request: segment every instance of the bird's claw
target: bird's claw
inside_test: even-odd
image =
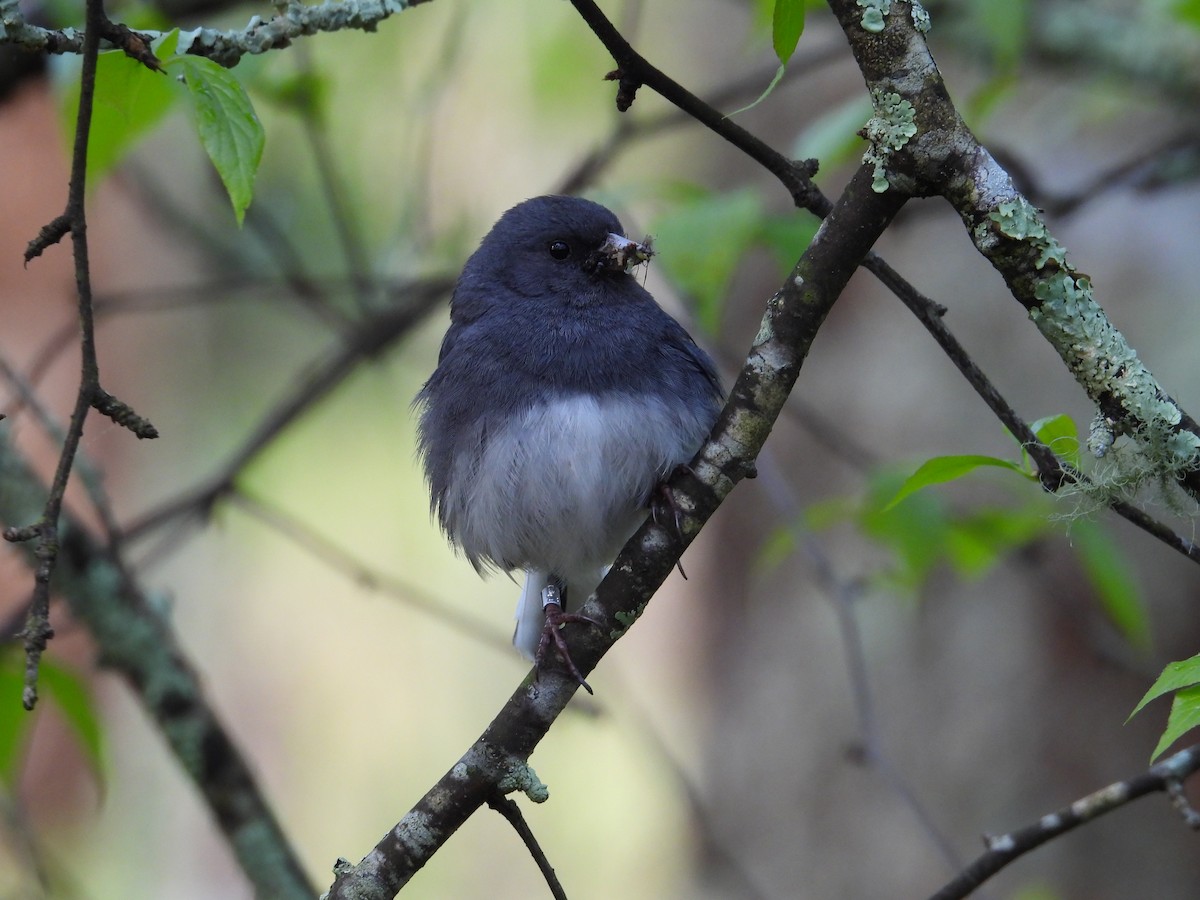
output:
[[[655,524],[665,527],[660,521],[660,509],[664,509],[670,513],[670,523],[673,528],[674,535],[681,543],[685,542],[682,526],[682,513],[668,484],[669,480],[681,470],[695,474],[687,464],[678,464],[669,477],[657,484],[651,496],[650,506],[651,514]],[[677,559],[676,566],[682,576],[686,581],[687,575],[682,566],[681,561]]]
[[[543,610],[545,617],[545,623],[535,657],[535,667],[539,672],[552,643],[557,655],[576,682],[590,694],[595,694],[573,661],[560,630],[561,625],[571,623],[584,623],[597,627],[602,627],[600,622],[583,615],[564,612],[560,604],[556,602],[548,601],[543,603]]]

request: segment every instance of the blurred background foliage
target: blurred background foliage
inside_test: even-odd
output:
[[[1144,766],[1166,716],[1160,707],[1122,724],[1164,662],[1192,655],[1200,638],[1197,576],[1182,558],[1119,521],[1046,497],[1014,473],[988,469],[884,507],[923,459],[980,453],[1020,463],[1020,451],[900,304],[860,274],[825,324],[755,481],[746,483],[711,523],[639,624],[591,678],[597,699],[580,698],[532,758],[552,800],[526,812],[571,897],[906,897],[927,895],[977,852],[979,832],[1011,829]],[[304,376],[336,354],[353,322],[414,301],[413,283],[452,277],[496,216],[524,197],[570,188],[614,206],[631,234],[653,233],[659,253],[646,283],[716,354],[730,383],[767,300],[816,229],[770,177],[646,90],[624,117],[613,109],[609,58],[566,2],[463,3],[438,0],[389,19],[376,34],[326,34],[236,66],[268,135],[253,200],[241,230],[181,108],[172,106],[91,191],[90,233],[102,314],[98,343],[107,386],[153,420],[163,438],[139,444],[107,421],[90,420],[83,447],[126,525],[216,474]],[[338,856],[359,858],[475,738],[526,670],[506,644],[517,587],[502,576],[481,582],[432,525],[414,453],[410,400],[433,367],[446,316],[443,292],[426,315],[347,376],[249,461],[207,523],[183,516],[129,544],[144,581],[157,592],[319,885]],[[932,49],[967,120],[1048,218],[1107,310],[1170,392],[1194,414],[1200,389],[1194,337],[1200,2],[930,1]],[[125,686],[95,668],[95,648],[60,612],[41,708],[21,712],[16,647],[0,655],[0,897],[240,898],[250,893],[204,810]],[[65,118],[75,65],[58,59],[10,89],[0,111],[4,219],[0,237],[0,353],[64,417],[73,392],[73,280],[65,247],[22,269],[24,243],[63,206],[67,173]],[[877,249],[919,288],[948,307],[946,322],[1028,420],[1063,413],[1085,429],[1093,410],[943,203],[910,203]],[[1043,898],[1194,898],[1200,877],[1195,841],[1163,802],[1148,800],[1051,844],[997,878],[988,896]],[[698,0],[684,4],[628,1],[606,9],[653,63],[729,114],[758,98],[777,69],[766,1]],[[833,196],[856,164],[870,104],[844,41],[821,3],[810,3],[806,30],[778,88],[736,119],[777,147],[821,159],[820,185]],[[502,819],[480,812],[407,889],[407,897],[535,897],[546,888]],[[110,15],[135,24],[237,27],[267,7],[113,7]],[[29,592],[29,575],[4,547],[3,616],[14,623]],[[26,409],[4,424],[48,469],[54,452]],[[42,9],[47,22],[78,23],[74,3]],[[1189,537],[1192,509],[1164,512]]]

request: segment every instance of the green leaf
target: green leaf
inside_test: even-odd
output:
[[[896,589],[915,590],[924,582],[933,568],[942,558],[949,526],[945,505],[933,494],[916,495],[900,506],[884,508],[884,501],[896,492],[899,477],[889,473],[881,473],[872,480],[867,497],[859,512],[859,527],[864,533],[892,550],[899,566],[889,574],[889,580]]]
[[[771,94],[785,74],[786,64],[794,53],[805,25],[805,0],[774,0],[771,12],[771,28],[773,49],[780,63],[769,84],[757,98],[748,104],[728,114],[732,117],[757,106]]]
[[[214,165],[229,195],[238,224],[242,222],[253,195],[253,184],[265,143],[265,132],[242,85],[232,73],[211,60],[196,56],[182,55],[165,62],[166,67],[183,75],[192,104],[193,116],[203,147]]]
[[[103,735],[89,694],[83,683],[77,676],[43,657],[39,669],[38,684],[43,703],[53,702],[75,734],[97,777],[102,770],[103,750]],[[33,712],[25,710],[21,701],[24,685],[24,659],[17,644],[0,651],[0,779],[10,784],[15,780],[25,738],[43,707]]]
[[[994,467],[1012,470],[1027,478],[1031,477],[1026,471],[1013,462],[995,457],[980,455],[958,455],[932,458],[921,465],[904,483],[883,509],[887,512],[909,496],[925,487],[958,479],[980,467]]]
[[[1145,649],[1151,645],[1149,618],[1136,580],[1128,567],[1126,556],[1106,532],[1093,522],[1078,521],[1073,524],[1071,533],[1072,543],[1105,611],[1113,623],[1133,645]]]
[[[815,158],[820,160],[824,169],[860,156],[866,144],[858,132],[866,121],[873,115],[873,108],[869,97],[860,93],[810,120],[805,128],[793,143],[790,154],[795,159]]]
[[[1176,20],[1194,27],[1200,27],[1200,0],[1176,0],[1172,12],[1173,15]]]
[[[1167,726],[1151,756],[1152,762],[1168,749],[1179,737],[1200,725],[1200,685],[1180,690],[1173,699]]]
[[[781,63],[775,73],[768,85],[760,95],[750,103],[727,114],[727,118],[734,116],[753,108],[758,105],[770,95],[781,80],[785,73],[785,66]]]
[[[1151,701],[1168,693],[1190,687],[1200,685],[1200,654],[1186,660],[1169,663],[1157,679],[1130,714],[1129,718],[1133,717]]]
[[[972,4],[972,9],[978,25],[989,40],[998,67],[1009,70],[1018,63],[1028,38],[1030,23],[1030,0],[1007,0],[1007,2],[989,2]]]
[[[723,194],[699,194],[657,219],[653,227],[655,247],[666,275],[682,290],[696,300],[697,321],[704,334],[713,335],[718,331],[723,302],[736,268],[759,233],[762,209],[757,193],[750,188]]]
[[[983,508],[964,515],[954,512],[932,492],[918,492],[896,506],[887,505],[905,482],[903,476],[885,472],[873,475],[866,499],[859,503],[854,515],[861,532],[893,552],[897,564],[887,575],[892,589],[917,590],[938,564],[945,561],[962,577],[977,577],[998,562],[1004,554],[1043,535],[1052,527],[1045,515],[1045,504],[1039,493],[1035,501],[1016,509]],[[811,528],[826,528],[845,520],[845,500],[836,505],[826,500],[826,510],[820,517],[812,515],[817,505],[806,509],[806,525]]]
[[[979,577],[997,563],[1003,555],[1016,548],[1025,546],[1051,529],[1043,505],[1038,503],[1021,509],[987,508],[973,511],[964,517],[950,522],[946,537],[946,557],[962,577]]]
[[[22,696],[24,684],[23,673],[23,658],[18,644],[12,644],[5,648],[0,648],[0,779],[11,786],[15,781],[21,748],[34,717],[22,706]]]
[[[119,51],[107,51],[99,54],[88,148],[87,183],[94,187],[116,166],[140,139],[164,118],[180,95],[163,72],[153,71]],[[79,82],[75,79],[65,94],[62,112],[67,133],[73,135],[77,119],[80,95]]]
[[[174,28],[159,38],[152,42],[151,46],[155,54],[161,62],[177,57],[179,33],[179,28]]]
[[[780,278],[786,276],[793,268],[811,241],[820,225],[820,220],[809,214],[801,212],[769,217],[760,223],[759,238],[773,253],[778,264]]]
[[[103,772],[104,750],[103,735],[91,696],[83,681],[75,674],[60,666],[48,663],[43,659],[39,672],[39,683],[61,712],[77,739],[95,775],[99,778]]]
[[[782,68],[794,53],[805,25],[805,0],[775,0],[772,21],[772,42],[775,53],[781,64],[776,80],[782,75]]]
[[[1067,414],[1058,414],[1037,420],[1030,426],[1041,442],[1046,445],[1058,456],[1077,469],[1080,464],[1080,445],[1077,428],[1073,420]]]

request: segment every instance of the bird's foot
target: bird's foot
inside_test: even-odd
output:
[[[535,667],[539,671],[552,644],[557,655],[576,682],[590,694],[594,693],[574,662],[560,630],[562,625],[570,623],[583,623],[598,627],[603,627],[600,622],[583,615],[564,612],[558,599],[550,599],[558,596],[557,591],[549,586],[543,593],[543,608],[545,623],[535,657]]]
[[[668,484],[671,479],[682,470],[691,474],[695,474],[687,464],[678,464],[668,477],[657,484],[652,492],[649,505],[652,517],[655,523],[661,527],[673,529],[673,533],[680,543],[684,542],[681,511]],[[680,561],[676,559],[676,566],[682,577],[686,580],[687,576]],[[669,515],[669,525],[664,525],[659,516]]]

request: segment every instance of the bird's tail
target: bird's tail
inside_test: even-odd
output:
[[[544,627],[542,592],[549,580],[549,572],[527,569],[524,584],[515,614],[516,625],[513,637],[513,644],[522,655],[532,661],[535,657]]]

